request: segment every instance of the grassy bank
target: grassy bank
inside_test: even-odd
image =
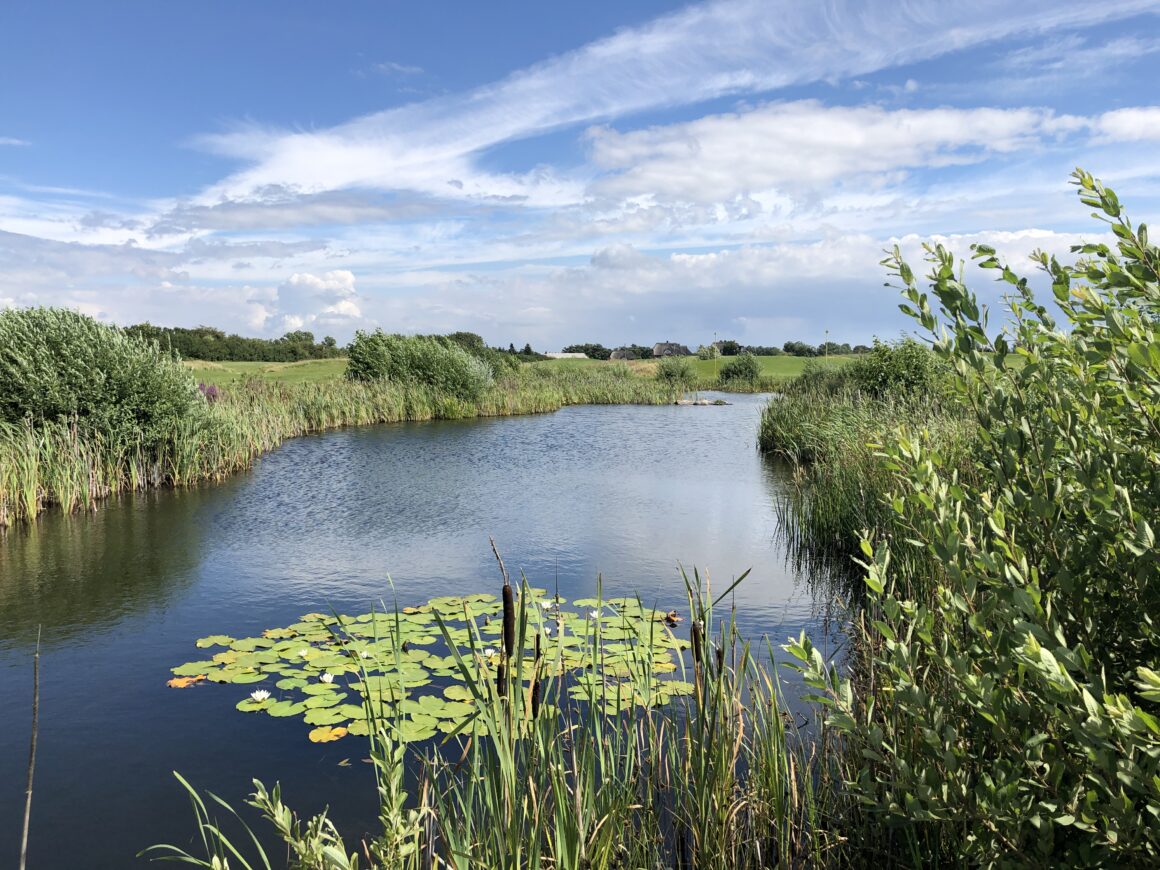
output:
[[[752,382],[720,381],[720,371],[732,357],[722,357],[715,360],[701,360],[695,357],[684,358],[691,368],[689,386],[692,390],[718,390],[730,392],[776,392],[808,368],[837,369],[858,358],[854,356],[837,356],[810,358],[785,355],[756,357],[759,369],[758,379]],[[549,360],[530,364],[537,368],[560,371],[592,370],[626,364],[614,361],[590,360]],[[659,364],[658,360],[634,360],[626,362],[632,371],[644,377],[656,377]]]
[[[0,527],[31,519],[54,504],[67,511],[90,509],[113,493],[159,486],[181,486],[215,480],[249,467],[256,457],[294,436],[350,425],[543,413],[576,404],[661,404],[674,400],[674,394],[656,381],[635,376],[624,366],[587,370],[555,370],[526,367],[501,378],[476,401],[467,401],[425,386],[352,382],[332,376],[337,360],[289,364],[222,364],[224,372],[253,374],[253,367],[274,368],[263,377],[232,381],[222,377],[219,397],[194,414],[174,421],[153,443],[105,437],[67,422],[52,422],[35,426],[25,423],[0,423]]]

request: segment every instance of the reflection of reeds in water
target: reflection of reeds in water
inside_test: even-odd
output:
[[[392,722],[371,716],[371,746],[378,784],[381,825],[365,856],[374,867],[732,867],[817,866],[840,862],[840,843],[829,835],[830,795],[825,733],[800,736],[782,702],[776,664],[770,649],[760,654],[736,635],[733,614],[715,615],[709,591],[697,576],[686,578],[691,630],[697,644],[693,690],[662,705],[634,703],[659,696],[667,679],[686,676],[684,660],[673,676],[655,673],[651,639],[632,646],[624,678],[612,685],[574,679],[560,664],[559,634],[524,661],[530,637],[541,634],[545,615],[522,594],[513,599],[515,641],[500,685],[481,666],[480,650],[456,656],[476,711],[449,745],[427,751],[415,786],[404,787],[405,751]],[[338,855],[348,854],[330,822],[321,816],[302,826],[284,808],[276,788],[271,794],[259,785],[254,801],[297,855],[311,847]],[[207,856],[232,849],[198,810]],[[587,654],[599,656],[603,647],[599,627],[586,643]],[[649,630],[671,636],[671,629],[659,618]]]
[[[112,493],[166,485],[181,486],[219,479],[250,466],[254,459],[291,437],[351,425],[544,413],[572,404],[660,404],[673,400],[671,392],[655,381],[633,375],[627,367],[555,371],[524,369],[501,380],[475,403],[426,387],[388,383],[362,384],[341,380],[293,385],[254,380],[231,386],[198,417],[177,422],[159,445],[148,449],[137,443],[111,443],[99,434],[82,435],[74,423],[62,422],[35,426],[0,422],[0,528],[33,518],[45,507],[56,504],[66,511],[89,510]]]

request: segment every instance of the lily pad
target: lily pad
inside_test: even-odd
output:
[[[212,635],[198,639],[194,644],[199,648],[207,648],[213,646],[229,646],[235,639],[227,635]]]
[[[347,735],[349,728],[341,727],[329,727],[323,726],[312,729],[309,733],[309,741],[317,743],[333,742]]]

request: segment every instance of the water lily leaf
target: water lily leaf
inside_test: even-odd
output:
[[[251,652],[260,649],[269,648],[274,642],[265,638],[244,638],[246,639],[236,640],[230,644],[231,649],[241,652]]]
[[[354,704],[343,704],[335,711],[343,714],[345,718],[354,720],[362,718],[366,718],[366,711],[363,706]]]
[[[309,682],[301,687],[301,691],[305,694],[310,695],[324,695],[337,692],[340,687],[334,683],[314,682]]]
[[[177,676],[194,676],[200,674],[205,674],[209,671],[218,669],[215,662],[211,661],[201,661],[197,662],[191,662],[171,669],[172,673]]]
[[[463,685],[456,684],[448,686],[443,690],[444,697],[450,701],[467,702],[473,702],[475,697],[470,689]]]
[[[270,706],[271,702],[269,698],[258,700],[251,698],[246,698],[236,704],[236,708],[242,712],[258,712]]]
[[[336,692],[322,695],[316,695],[308,698],[301,702],[304,707],[308,709],[313,709],[331,707],[337,705],[347,697],[347,693]]]
[[[270,639],[285,639],[295,637],[297,632],[289,628],[275,628],[263,631],[263,637]]]
[[[365,736],[370,733],[369,722],[365,719],[356,719],[346,726],[349,734]]]
[[[206,677],[203,673],[198,675],[176,677],[167,681],[166,686],[174,688],[186,688],[195,684],[205,681]]]
[[[333,742],[347,735],[349,729],[345,727],[326,727],[324,726],[315,728],[309,732],[309,741],[317,743]]]
[[[451,720],[460,721],[474,714],[476,710],[475,704],[459,701],[447,701],[441,708],[425,711],[430,715],[434,716],[442,720]]]
[[[277,681],[275,684],[277,688],[284,690],[290,690],[303,687],[307,685],[307,681],[303,678],[290,676]]]
[[[321,708],[307,710],[303,718],[307,724],[316,725],[334,725],[346,721],[346,717],[333,708]]]
[[[259,672],[243,672],[231,673],[228,681],[235,684],[247,684],[259,682],[267,678],[267,675]],[[223,675],[227,672],[223,671]]]
[[[289,700],[281,700],[270,704],[264,711],[271,716],[278,717],[287,717],[300,715],[305,712],[306,708],[302,702],[296,702]]]
[[[229,646],[235,639],[227,635],[212,635],[198,639],[194,644],[199,648],[207,648],[213,646]]]

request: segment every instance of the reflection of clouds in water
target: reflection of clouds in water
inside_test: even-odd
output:
[[[637,593],[645,600],[679,606],[686,597],[677,564],[707,572],[720,592],[747,568],[753,573],[731,596],[746,634],[772,633],[776,638],[810,620],[813,606],[807,589],[789,569],[777,539],[772,487],[778,485],[754,447],[761,398],[731,395],[731,407],[577,407],[542,416],[353,429],[292,442],[262,461],[251,478],[231,492],[213,525],[214,550],[207,555],[206,582],[229,584],[237,603],[255,607],[328,605],[356,609],[392,595],[385,578],[391,574],[400,602],[487,588],[499,582],[487,539],[494,536],[513,575],[523,570],[534,585],[554,587],[572,598],[593,595],[599,573],[609,596]]]

